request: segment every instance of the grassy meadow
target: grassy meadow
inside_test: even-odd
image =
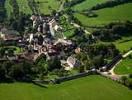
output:
[[[43,87],[41,87],[28,83],[11,83],[9,84],[5,83],[1,83],[0,86],[0,99],[3,100],[115,100],[131,100],[132,98],[132,91],[130,90],[126,87],[113,81],[100,76],[94,75],[92,76],[90,76],[74,80],[62,83],[57,85],[49,86],[47,88]]]
[[[40,13],[49,14],[51,13],[52,9],[57,10],[59,9],[60,3],[58,0],[36,0],[34,1],[39,2],[38,7],[38,8],[40,12]]]
[[[75,16],[77,18],[81,21],[83,25],[88,26],[93,26],[104,25],[110,23],[110,22],[123,21],[129,20],[132,21],[132,16],[131,11],[132,7],[132,3],[128,3],[126,4],[125,4],[117,6],[110,8],[106,8],[95,11],[95,13],[99,16],[92,18],[90,18],[85,16],[81,14],[76,13]]]
[[[97,4],[99,4],[108,0],[85,0],[85,1],[72,7],[74,10],[81,11],[85,9],[88,9],[96,5]]]
[[[58,10],[60,6],[60,2],[57,0],[35,0],[36,3],[39,2],[37,5],[38,8],[36,9],[38,9],[40,13],[49,14],[50,14],[52,10]],[[24,12],[26,14],[32,14],[32,10],[30,8],[28,4],[28,0],[16,0],[18,4],[19,8],[20,13],[21,12]],[[6,8],[8,17],[9,17],[11,16],[11,12],[13,12],[12,4],[11,6],[9,2],[11,0],[6,0],[5,6]]]
[[[118,41],[113,42],[117,48],[117,50],[118,48],[120,52],[131,50],[129,49],[132,48],[132,37],[124,37],[120,40],[116,40]]]
[[[26,0],[16,0],[18,4],[19,8],[19,11],[24,13],[27,14],[32,14],[32,12],[28,4],[28,1]],[[10,0],[5,0],[6,2],[5,1],[5,6],[7,13],[8,18],[10,18],[12,13],[13,13],[13,9],[11,3],[10,5]]]

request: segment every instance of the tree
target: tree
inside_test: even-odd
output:
[[[129,74],[129,78],[132,78],[132,74]]]
[[[12,79],[9,74],[12,64],[10,61],[6,61],[2,63],[0,63],[0,81],[5,81],[3,82],[7,81],[5,82],[11,82],[12,80]]]
[[[57,12],[56,10],[52,10],[51,14],[53,15],[51,16],[55,16]]]
[[[37,67],[38,71],[38,74],[40,79],[43,79],[44,76],[47,75],[48,71],[48,66],[49,68],[48,63],[45,58],[41,57],[37,62],[37,64],[36,64],[38,68]]]
[[[2,46],[0,49],[0,56],[3,57],[5,53],[5,50]]]
[[[85,71],[85,66],[83,65],[82,64],[79,68],[79,72],[81,73]]]
[[[12,66],[10,70],[9,75],[14,79],[19,81],[23,80],[23,79],[25,76],[24,70],[22,64],[16,64],[12,65]]]
[[[132,80],[129,80],[129,88],[132,89]]]
[[[51,71],[55,69],[59,69],[62,68],[60,61],[58,58],[55,58],[50,61],[49,62],[49,69],[47,70]]]
[[[5,80],[6,79],[5,74],[6,76],[6,69],[3,65],[2,67],[2,64],[0,64],[0,82]]]
[[[102,56],[100,55],[93,58],[93,63],[96,68],[98,68],[104,64],[104,60]]]
[[[80,71],[80,72],[83,71],[91,69],[89,68],[92,67],[93,63],[92,65],[92,62],[90,58],[86,53],[82,52],[78,54],[77,54],[76,58],[81,62]]]
[[[125,83],[127,79],[127,77],[126,76],[122,76],[121,79],[121,80],[125,86]]]

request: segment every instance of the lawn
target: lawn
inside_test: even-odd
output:
[[[88,9],[96,5],[97,4],[99,4],[108,0],[85,0],[85,1],[81,3],[74,6],[73,9],[78,11],[82,11],[83,10]]]
[[[117,66],[114,70],[115,73],[118,74],[132,74],[132,59],[128,58],[125,59],[119,64]]]
[[[50,14],[52,10],[50,9],[58,10],[60,5],[60,2],[57,0],[36,0],[34,1],[39,2],[38,7],[40,8],[38,8],[40,12],[40,13],[49,14]]]
[[[74,80],[66,82],[63,83],[58,85],[48,86],[47,88],[43,87],[36,86],[32,84],[26,83],[14,83],[8,84],[4,83],[0,84],[0,99],[3,100],[131,100],[132,98],[132,91],[130,90],[126,87],[113,81],[100,76],[94,75],[96,76],[90,76]]]
[[[83,25],[88,26],[102,25],[110,23],[110,22],[121,21],[131,20],[132,22],[132,16],[131,11],[132,7],[132,3],[127,3],[129,4],[125,4],[110,8],[107,8],[95,11],[95,12],[98,16],[94,18],[89,18],[81,14],[76,13],[75,16],[76,17],[81,21]]]

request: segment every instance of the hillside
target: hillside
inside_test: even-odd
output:
[[[85,0],[85,1],[81,3],[74,6],[73,7],[74,10],[80,11],[91,8],[92,7],[96,5],[104,2],[108,0]]]
[[[94,12],[97,14],[97,17],[91,18],[89,18],[81,14],[78,14],[78,13],[74,15],[82,22],[83,25],[88,26],[92,26],[96,25],[95,26],[107,24],[111,22],[122,21],[130,20],[131,22],[132,18],[132,14],[130,14],[131,12],[130,8],[131,10],[132,8],[132,3],[127,3],[129,4],[125,4],[110,8],[101,9]],[[83,20],[84,19],[86,20]]]

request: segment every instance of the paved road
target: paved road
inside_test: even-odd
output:
[[[130,50],[130,51],[124,54],[123,57],[124,58],[125,58],[131,54],[132,54],[132,50]]]
[[[114,70],[119,63],[122,62],[122,59],[118,61],[110,70],[106,72],[102,72],[98,71],[98,73],[104,76],[112,79],[113,80],[121,80],[119,79],[123,76],[128,76],[128,74],[124,75],[116,75],[118,74],[114,73]],[[121,56],[124,58],[125,58],[131,54],[132,52],[132,50],[129,51],[123,55]]]
[[[76,23],[71,23],[74,27],[78,28],[82,27],[78,24]],[[91,34],[88,30],[84,29],[83,31],[87,34]]]
[[[118,75],[114,73],[114,70],[118,64],[122,62],[122,59],[120,60],[116,63],[114,67],[113,66],[111,70],[108,71],[113,75]],[[132,50],[129,51],[123,55],[121,56],[124,58],[125,58],[131,54],[132,52]]]
[[[110,75],[116,75],[114,72],[114,70],[118,64],[122,61],[122,59],[118,61],[114,66],[114,68],[113,66],[111,70],[108,71],[112,74]]]

